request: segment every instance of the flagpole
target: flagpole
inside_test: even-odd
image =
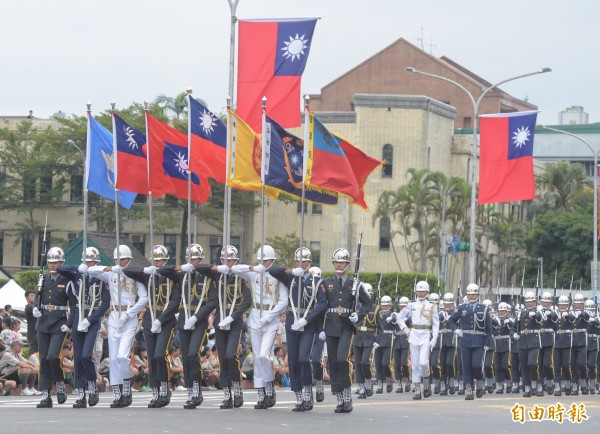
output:
[[[111,114],[113,121],[113,164],[115,176],[115,200],[114,198],[115,206],[115,228],[117,260],[117,264],[120,265],[120,234],[119,221],[118,198],[118,190],[116,187],[118,169],[117,164],[117,157],[116,144],[114,130],[114,118],[116,103],[112,101],[111,106]],[[117,280],[118,307],[119,317],[121,313],[121,280],[119,277]]]
[[[189,252],[189,258],[186,258],[186,262],[191,263],[191,215],[192,211],[191,194],[191,171],[190,167],[192,159],[191,156],[191,108],[192,88],[187,88],[186,90],[188,94],[188,169],[187,173],[188,183],[188,202],[187,237],[187,249]],[[187,288],[183,288],[187,291],[187,306],[184,302],[184,312],[186,321],[190,318],[191,312],[191,286],[192,272],[187,273]]]
[[[86,145],[86,153],[84,163],[83,188],[83,199],[84,203],[83,216],[82,254],[82,263],[85,263],[87,244],[88,207],[88,190],[87,186],[90,161],[90,130],[89,126],[91,113],[91,103],[87,103],[88,129],[88,135]],[[81,322],[81,318],[84,313],[83,309],[83,288],[85,287],[87,271],[82,274],[78,295],[80,296],[78,302],[79,304],[79,322]],[[76,148],[79,149],[72,140],[71,141]]]
[[[265,196],[265,179],[269,169],[266,167],[267,153],[267,145],[270,141],[270,135],[267,131],[266,113],[267,101],[266,95],[262,97],[262,134],[261,177],[261,245],[260,250],[261,264],[264,259],[265,226],[265,212],[264,208]],[[260,274],[259,318],[262,318],[262,310],[264,287],[264,273]]]
[[[305,201],[306,181],[306,176],[308,160],[309,127],[309,107],[310,97],[305,94],[304,103],[304,132],[303,167],[302,187],[301,194],[301,216],[300,239],[300,249],[299,251],[300,267],[302,267],[304,240]],[[303,276],[298,276],[298,284],[297,305],[300,309],[302,290],[302,282]],[[294,320],[295,322],[299,319],[295,317]],[[294,315],[296,316],[296,312],[294,311]]]
[[[229,173],[232,163],[230,156],[232,147],[233,133],[233,124],[230,113],[232,109],[232,101],[230,96],[226,100],[228,113],[227,120],[227,129],[228,133],[227,137],[226,160],[226,172],[224,190],[224,203],[223,226],[223,249],[226,249],[227,245],[229,245],[229,218],[228,216],[230,212],[230,188],[227,182],[231,173]]]
[[[144,101],[145,124],[147,141],[147,166],[148,188],[149,221],[150,251],[149,258],[153,258],[154,243],[153,238],[153,230],[152,193],[150,179],[151,179],[150,172],[150,137],[148,125],[148,102]],[[149,304],[149,309],[152,321],[153,323],[156,317],[156,313],[153,307],[153,299],[154,295],[151,288],[147,288]],[[150,283],[154,283],[154,279],[150,279]]]

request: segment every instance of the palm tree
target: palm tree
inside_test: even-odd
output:
[[[546,192],[542,194],[541,200],[546,206],[544,207],[563,211],[569,209],[571,199],[574,193],[580,190],[589,183],[584,167],[580,164],[562,160],[546,165],[546,171],[537,177],[536,181],[539,187],[545,188]]]
[[[187,92],[182,92],[174,97],[170,97],[164,94],[157,96],[154,101],[157,104],[163,107],[167,111],[169,111],[173,113],[178,120],[183,114],[187,113]]]

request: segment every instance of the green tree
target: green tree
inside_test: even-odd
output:
[[[295,233],[288,233],[280,236],[269,237],[265,238],[265,244],[271,246],[275,251],[277,256],[276,265],[290,268],[294,267],[294,254],[301,244],[298,235]],[[254,251],[257,252],[260,247],[260,242],[255,245]],[[253,253],[253,259],[255,258]]]

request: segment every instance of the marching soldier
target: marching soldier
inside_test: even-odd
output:
[[[373,394],[371,364],[371,357],[375,342],[375,337],[377,329],[377,315],[379,311],[379,306],[376,307],[374,311],[370,311],[361,307],[361,320],[355,324],[356,329],[355,336],[353,341],[354,363],[356,378],[358,385],[358,399],[364,399]],[[362,283],[362,288],[370,297],[372,294],[372,286],[367,283]],[[383,382],[378,386],[377,393],[383,393]]]
[[[483,374],[482,370],[485,351],[492,346],[492,323],[489,309],[484,305],[478,302],[479,288],[477,284],[472,283],[467,286],[466,295],[468,302],[459,306],[449,319],[449,325],[457,336],[461,338],[460,345],[462,364],[463,379],[465,387],[465,400],[474,400],[473,383],[475,387],[475,395],[479,398],[483,396],[482,378]]]
[[[324,394],[323,379],[324,369],[322,361],[325,343],[324,334],[322,340],[320,337],[318,331],[323,329],[323,326],[325,317],[323,314],[317,321],[315,335],[313,341],[312,349],[310,354],[310,358],[312,369],[312,374],[316,389],[315,398],[318,403],[324,401]],[[309,272],[314,279],[321,279],[322,270],[318,267],[310,267]]]
[[[588,395],[587,381],[588,377],[587,372],[587,334],[588,322],[591,314],[583,309],[584,305],[584,298],[582,294],[576,294],[573,298],[573,312],[576,318],[573,333],[572,349],[571,368],[573,372],[572,389],[571,394],[577,396],[579,393],[580,386],[583,395]]]
[[[182,302],[179,310],[178,321],[178,334],[181,345],[184,382],[189,397],[183,407],[187,409],[194,409],[203,403],[203,397],[201,392],[202,372],[199,354],[206,340],[209,314],[218,306],[218,297],[215,282],[221,276],[215,271],[211,270],[211,265],[200,264],[204,258],[204,252],[202,246],[198,244],[191,244],[186,250],[186,257],[187,263],[180,266],[163,266],[157,271],[163,276],[173,279],[177,278],[181,283]],[[178,269],[182,273],[177,273]]]
[[[86,272],[88,267],[95,266],[100,260],[100,252],[94,247],[87,247],[84,256],[85,263],[79,266],[62,266],[57,269],[58,272],[71,280],[76,288],[75,296],[76,302],[72,309],[70,320],[74,354],[74,384],[78,397],[77,401],[73,404],[73,408],[86,408],[88,403],[85,396],[85,390],[88,390],[89,407],[95,406],[99,400],[99,395],[96,385],[97,372],[93,357],[93,352],[100,327],[101,321],[109,307],[110,301],[110,293],[107,284],[89,276]]]
[[[345,248],[337,248],[332,255],[332,262],[335,274],[325,280],[327,303],[327,311],[323,333],[326,339],[328,358],[328,363],[330,368],[331,386],[332,391],[336,396],[337,404],[334,413],[350,413],[353,409],[352,405],[350,367],[349,361],[352,342],[355,331],[354,324],[358,323],[362,314],[356,311],[356,305],[360,303],[365,312],[373,310],[369,295],[358,281],[356,285],[346,273],[350,262],[350,254]]]
[[[177,324],[175,317],[181,302],[181,289],[179,279],[172,275],[172,280],[158,274],[158,270],[166,264],[169,259],[168,250],[162,245],[155,245],[153,249],[153,265],[142,269],[127,269],[123,271],[126,276],[146,285],[148,297],[148,306],[142,320],[142,325],[149,358],[149,384],[152,390],[152,398],[147,408],[159,408],[167,406],[170,402],[171,393],[169,385],[169,367],[167,358],[170,344]]]
[[[585,311],[588,312],[589,316],[587,332],[587,357],[588,379],[588,388],[590,394],[596,394],[596,389],[597,372],[596,368],[598,355],[598,341],[600,334],[600,320],[596,313],[596,306],[594,300],[589,299],[585,301],[584,306]]]
[[[554,385],[553,349],[555,342],[555,335],[558,324],[558,315],[552,307],[553,301],[553,295],[549,292],[544,292],[541,297],[542,311],[544,318],[540,328],[540,335],[541,345],[539,363],[543,371],[546,383],[546,389],[549,394],[553,393]],[[537,386],[537,396],[544,397],[544,389],[541,379]]]
[[[243,315],[252,303],[252,293],[243,280],[234,275],[229,273],[239,259],[238,250],[231,244],[221,250],[221,260],[222,264],[211,269],[220,273],[217,289],[218,299],[218,307],[215,319],[215,336],[218,355],[220,362],[220,383],[224,393],[224,399],[220,406],[221,409],[240,408],[243,404],[243,395],[241,387],[241,366],[238,352],[238,348],[244,324]]]
[[[108,283],[111,297],[111,311],[108,321],[108,339],[110,370],[110,383],[113,389],[114,399],[110,406],[112,408],[121,408],[129,406],[132,402],[131,389],[131,348],[136,331],[138,315],[148,302],[147,292],[144,285],[124,275],[123,271],[129,266],[132,259],[131,249],[125,245],[121,245],[114,249],[115,265],[107,267],[97,265],[85,270],[80,265],[80,272],[88,272],[92,277],[104,282]]]
[[[571,393],[571,350],[576,317],[573,313],[569,312],[569,298],[564,295],[560,295],[557,302],[559,319],[557,324],[556,339],[553,352],[553,357],[556,362],[554,366],[554,396],[561,396],[563,388],[568,397]]]
[[[523,397],[531,397],[532,393],[536,393],[539,376],[538,373],[538,363],[539,353],[541,346],[540,329],[544,319],[541,310],[537,308],[535,294],[531,291],[527,291],[524,296],[525,309],[522,309],[520,315],[515,323],[514,337],[518,342],[520,365],[521,363],[521,373],[523,381]]]
[[[493,325],[494,341],[495,347],[493,364],[495,368],[496,382],[496,387],[495,394],[504,394],[504,384],[507,384],[507,394],[510,390],[510,385],[511,377],[509,360],[511,347],[511,333],[514,323],[514,319],[510,317],[510,304],[501,301],[498,306],[498,317],[494,318]]]
[[[384,380],[386,383],[386,392],[389,393],[393,390],[393,386],[391,372],[391,366],[392,362],[391,355],[395,325],[386,319],[392,315],[392,301],[391,297],[386,295],[381,298],[380,306],[382,306],[377,313],[377,331],[375,343],[375,348],[374,359],[376,376],[378,383],[378,388],[377,393],[382,393]]]
[[[44,275],[42,284],[34,303],[33,314],[37,319],[37,327],[40,365],[39,374],[39,386],[42,393],[42,398],[36,408],[51,408],[53,404],[50,391],[54,382],[56,386],[58,403],[63,404],[67,398],[65,391],[61,352],[66,335],[70,330],[68,326],[67,310],[69,305],[74,306],[76,302],[74,294],[74,285],[68,278],[57,273],[57,269],[64,263],[64,251],[58,247],[53,247],[48,250],[46,257],[48,267],[50,274]]]
[[[395,321],[392,321],[393,315],[389,315],[388,318],[390,323],[395,323],[394,329],[395,333],[393,341],[394,374],[397,382],[397,386],[396,393],[401,393],[410,391],[410,387],[408,363],[409,348],[408,337]],[[408,297],[403,296],[398,300],[399,313],[408,305],[409,301]],[[410,318],[408,318],[406,322],[407,326],[410,327]]]
[[[521,305],[519,304],[515,306],[513,327],[511,330],[510,361],[512,385],[511,393],[519,393],[520,389],[521,375],[520,361],[519,356],[518,339],[515,339],[516,334],[514,332],[516,319],[520,318]]]
[[[455,393],[457,386],[457,382],[455,370],[455,365],[457,341],[456,336],[451,329],[448,321],[450,317],[454,312],[455,306],[453,293],[446,293],[443,297],[443,310],[439,311],[440,325],[440,339],[441,343],[440,354],[441,371],[440,380],[440,395],[445,396]]]
[[[430,349],[430,361],[432,384],[434,387],[434,394],[440,394],[440,382],[441,376],[440,361],[441,339],[441,335],[438,333],[438,337],[435,342]],[[431,293],[428,298],[431,303],[435,304],[438,308],[438,316],[440,312],[440,305],[439,307],[440,298],[439,294],[435,293]]]
[[[494,346],[495,340],[492,340],[492,345],[488,349],[484,351],[484,388],[488,393],[492,393],[494,389],[493,385],[494,381],[494,371],[493,367],[494,353],[495,348]],[[491,300],[486,299],[481,303],[487,307],[490,313],[492,319],[492,323],[494,326],[494,321],[497,317],[493,308],[493,304]]]
[[[286,311],[288,303],[288,293],[287,288],[269,273],[269,269],[273,264],[276,258],[274,249],[268,245],[263,245],[257,252],[258,265],[251,267],[247,265],[237,265],[232,268],[233,273],[250,283],[253,297],[253,308],[249,314],[247,324],[250,331],[252,348],[254,359],[254,385],[258,392],[258,401],[254,408],[258,409],[266,409],[274,406],[276,402],[276,396],[274,388],[274,378],[271,359],[272,349],[280,325],[279,316]]]
[[[299,412],[309,411],[313,409],[312,377],[312,368],[310,357],[313,343],[318,326],[321,322],[326,309],[325,287],[320,277],[312,275],[309,270],[312,260],[312,255],[308,248],[302,247],[302,251],[297,249],[294,256],[296,267],[290,272],[283,267],[271,267],[268,272],[288,288],[289,300],[289,305],[285,324],[287,340],[288,363],[291,389],[295,394],[296,404],[292,411]]]
[[[426,399],[431,396],[430,370],[429,360],[430,352],[430,348],[435,345],[439,332],[439,316],[437,306],[426,299],[429,292],[429,284],[425,281],[421,281],[416,284],[415,290],[416,296],[416,300],[408,304],[406,308],[396,315],[395,318],[400,327],[408,337],[410,349],[412,368],[412,379],[415,389],[413,399],[417,400],[421,400],[421,382],[423,382],[423,395]],[[410,317],[411,323],[410,329],[406,322]]]

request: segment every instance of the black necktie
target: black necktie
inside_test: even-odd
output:
[[[343,280],[340,276],[339,281],[340,287],[343,287]]]

